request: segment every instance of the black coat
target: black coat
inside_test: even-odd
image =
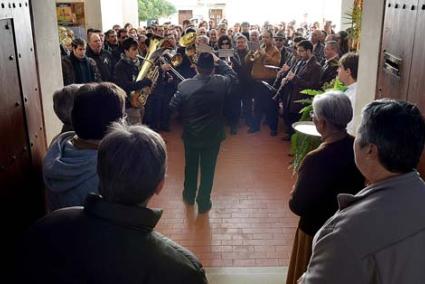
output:
[[[101,80],[107,82],[112,82],[113,78],[113,69],[114,65],[113,64],[112,55],[109,51],[102,49],[99,54],[95,54],[90,48],[91,47],[87,47],[86,55],[90,58],[91,58],[95,61],[101,76]]]
[[[141,207],[132,207],[108,202],[96,195],[89,195],[85,207],[75,207],[58,210],[43,218],[30,228],[22,244],[19,256],[19,283],[135,283],[157,284],[162,283],[207,283],[206,277],[200,261],[189,251],[153,230],[161,216],[162,211]]]
[[[179,112],[183,121],[184,128],[183,133],[183,138],[184,142],[193,147],[209,147],[221,142],[224,138],[224,125],[223,108],[226,97],[231,91],[232,85],[237,82],[236,73],[227,65],[221,60],[217,69],[221,75],[212,75],[206,76],[198,75],[191,79],[187,79],[179,84],[177,92],[170,101],[170,110]]]
[[[101,76],[97,67],[96,62],[92,59],[86,56],[81,60],[74,56],[72,51],[71,54],[67,56],[62,57],[62,67],[64,86],[76,83],[81,84],[93,82],[101,82]]]
[[[323,86],[323,84],[328,83],[334,79],[335,79],[337,75],[337,71],[339,63],[338,58],[334,58],[329,61],[326,61],[322,68],[322,73],[320,81],[320,86]]]
[[[302,103],[297,103],[296,101],[307,98],[310,96],[299,93],[303,90],[308,89],[320,89],[321,66],[313,56],[305,65],[301,67],[292,81],[291,81],[293,88],[288,99],[289,105],[289,113],[298,113],[303,107]]]

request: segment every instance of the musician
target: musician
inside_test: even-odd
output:
[[[196,68],[192,61],[192,59],[187,56],[186,51],[186,47],[177,47],[177,52],[182,55],[183,59],[183,61],[181,65],[176,68],[179,73],[184,77],[187,78],[191,78],[196,75]],[[185,34],[196,32],[193,28],[188,28],[185,32]]]
[[[147,86],[152,86],[152,80],[145,78],[139,81],[136,81],[139,71],[141,67],[141,63],[138,57],[138,42],[132,38],[128,38],[122,42],[122,47],[124,51],[124,55],[115,66],[114,71],[114,82],[119,86],[126,91],[127,95],[126,102],[127,121],[131,124],[137,124],[142,122],[144,111],[144,107],[138,103],[137,98],[132,95],[132,91],[140,90]]]
[[[261,122],[264,114],[266,115],[266,119],[271,131],[270,136],[277,136],[278,117],[278,109],[276,101],[272,99],[273,95],[260,81],[265,81],[271,85],[277,74],[275,70],[264,67],[267,65],[279,66],[281,55],[279,50],[275,46],[273,40],[273,33],[270,31],[264,31],[262,36],[264,47],[259,49],[257,52],[252,55],[254,61],[251,72],[252,79],[256,80],[253,87],[255,103],[254,104],[254,118],[251,127],[248,132],[251,133],[259,132]]]
[[[178,89],[170,103],[170,109],[173,111],[178,111],[182,117],[184,129],[182,136],[185,148],[185,176],[183,196],[184,202],[189,205],[194,205],[196,199],[199,214],[208,212],[212,206],[210,196],[213,184],[214,175],[216,162],[221,143],[225,137],[224,131],[223,106],[232,84],[237,81],[235,72],[223,61],[219,59],[216,55],[209,53],[201,53],[196,65],[198,74],[194,78],[185,80],[178,85]],[[198,168],[200,167],[201,176],[200,185],[198,191]],[[214,69],[218,70],[219,75],[214,75]],[[214,62],[218,65],[215,69]]]
[[[156,131],[161,131],[170,132],[170,116],[169,103],[177,88],[177,84],[181,81],[171,71],[172,65],[164,62],[159,62],[157,63],[160,67],[160,74],[159,74],[156,86],[149,97],[145,109],[145,116],[144,123],[148,125],[152,129]],[[167,31],[161,48],[176,52],[176,41],[173,33]]]
[[[289,135],[293,135],[294,131],[291,126],[295,122],[299,120],[301,115],[299,112],[303,107],[302,103],[297,103],[296,101],[309,98],[308,96],[300,93],[302,90],[309,89],[319,89],[320,87],[321,67],[314,56],[313,49],[313,44],[307,40],[303,40],[297,44],[297,51],[303,63],[297,73],[291,72],[288,73],[284,80],[292,83],[293,87],[290,94],[289,93],[288,104],[285,110],[285,122],[289,129]]]

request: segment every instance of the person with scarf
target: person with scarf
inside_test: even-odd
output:
[[[97,67],[96,62],[92,59],[86,56],[86,41],[80,38],[77,38],[72,41],[72,50],[70,54],[62,58],[62,70],[63,74],[64,86],[76,83],[77,84],[81,84],[93,82],[101,82],[101,76]]]

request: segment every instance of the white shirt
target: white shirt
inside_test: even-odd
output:
[[[355,82],[348,86],[348,87],[344,93],[345,94],[349,97],[353,110],[353,116],[354,118],[355,108],[356,93],[357,87],[357,82]],[[355,136],[356,132],[354,125],[354,119],[352,119],[350,123],[347,126],[347,132],[351,135]]]

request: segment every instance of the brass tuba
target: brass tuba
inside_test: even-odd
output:
[[[157,57],[155,53],[160,47],[162,43],[163,39],[157,36],[153,36],[150,40],[148,49],[141,68],[137,77],[136,81],[142,80],[146,77],[152,81],[152,87],[145,87],[141,90],[134,91],[130,94],[131,102],[132,106],[139,106],[139,108],[143,108],[146,103],[148,98],[155,86],[159,75],[159,67],[155,63]]]

